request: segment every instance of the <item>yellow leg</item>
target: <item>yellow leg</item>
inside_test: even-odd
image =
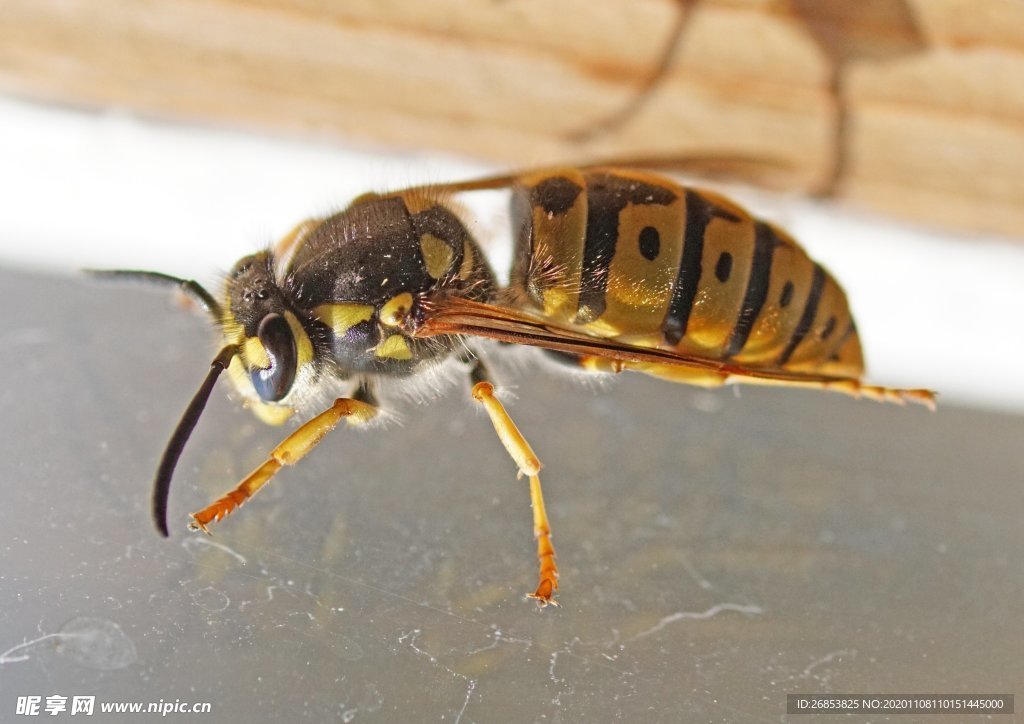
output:
[[[541,606],[558,605],[553,596],[558,587],[558,571],[555,559],[555,552],[551,539],[551,530],[545,507],[538,473],[542,466],[539,460],[502,405],[494,395],[493,385],[485,380],[475,384],[472,390],[473,397],[484,405],[499,438],[519,469],[519,476],[525,475],[529,477],[534,526],[534,535],[537,541],[537,552],[540,570],[538,588],[528,596],[537,600]]]
[[[347,398],[338,398],[330,408],[305,423],[291,434],[273,450],[267,460],[246,477],[238,486],[204,509],[191,515],[190,529],[203,531],[209,534],[208,524],[219,521],[247,501],[272,478],[285,465],[294,465],[311,450],[344,418],[355,424],[366,422],[376,414],[376,408],[364,402]]]

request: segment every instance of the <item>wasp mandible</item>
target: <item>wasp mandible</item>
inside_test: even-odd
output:
[[[539,583],[530,597],[553,605],[559,575],[539,477],[540,461],[499,400],[481,348],[482,340],[542,347],[554,360],[596,375],[631,370],[676,382],[712,387],[728,383],[767,384],[824,389],[891,402],[913,401],[934,408],[934,392],[922,389],[894,389],[864,384],[861,344],[843,289],[788,234],[716,193],[683,185],[651,171],[609,165],[544,170],[360,196],[340,213],[302,222],[273,248],[241,259],[228,275],[219,300],[195,282],[158,273],[123,270],[104,273],[176,284],[202,304],[222,331],[224,345],[173,433],[157,470],[152,511],[159,531],[167,537],[166,507],[173,470],[221,372],[226,369],[238,393],[262,420],[276,425],[320,402],[322,410],[285,438],[256,469],[227,494],[191,516],[191,528],[205,531],[249,499],[285,466],[297,463],[343,419],[360,426],[378,416],[380,396],[395,379],[413,377],[443,364],[454,364],[463,374],[521,474],[528,477],[539,563]],[[514,256],[508,286],[499,285],[482,251],[451,203],[454,195],[493,188],[510,190]]]

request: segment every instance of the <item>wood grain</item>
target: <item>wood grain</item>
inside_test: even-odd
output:
[[[1024,2],[1015,0],[766,0],[418,0],[355,0],[345,3],[269,0],[7,0],[0,30],[0,90],[30,98],[91,106],[116,106],[163,117],[468,153],[521,166],[634,155],[669,155],[709,149],[785,158],[795,167],[790,184],[926,223],[1024,236]]]

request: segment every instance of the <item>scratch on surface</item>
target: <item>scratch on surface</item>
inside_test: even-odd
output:
[[[684,555],[680,558],[685,571],[702,589],[708,590],[712,590],[714,587],[697,569],[687,557]]]
[[[273,590],[281,587],[275,584],[267,585],[266,592],[266,598],[264,602],[269,602],[274,600],[274,595]],[[240,612],[247,606],[251,603],[253,603],[253,601],[246,600],[241,602],[238,608]]]
[[[566,646],[566,647],[552,651],[549,661],[549,679],[560,688],[551,702],[555,706],[561,708],[563,694],[571,696],[574,692],[574,687],[570,686],[563,690],[562,685],[566,683],[565,677],[558,677],[554,674],[558,658],[560,654],[572,654],[572,650],[574,646],[580,643],[579,637],[574,637]]]
[[[416,640],[422,634],[422,629],[413,629],[412,631],[402,633],[398,640],[399,644],[408,642],[409,647],[419,655],[426,656],[431,663],[439,666],[453,676],[466,682],[467,686],[465,699],[463,700],[462,705],[455,717],[454,724],[459,724],[464,713],[471,699],[477,684],[477,679],[471,678],[452,669],[444,664],[440,664],[436,656],[420,648],[416,644]]]
[[[507,643],[520,644],[527,648],[531,647],[534,642],[530,639],[525,639],[509,637],[505,636],[499,627],[493,624],[491,626],[491,632],[487,637],[492,639],[488,645],[465,652],[467,656],[472,656],[479,653],[495,649],[502,643]]]
[[[661,630],[670,624],[682,620],[694,620],[707,619],[725,611],[734,611],[749,615],[758,615],[763,613],[763,609],[755,605],[745,605],[729,603],[722,603],[714,606],[702,612],[677,612],[664,617],[654,626],[631,637],[628,641],[634,641],[648,636]]]
[[[63,638],[63,634],[59,633],[49,633],[35,639],[24,642],[0,653],[0,665],[25,661],[30,659],[31,657],[27,652],[41,643],[51,639],[59,639]],[[23,650],[27,653],[18,654]]]
[[[856,655],[856,650],[850,649],[841,649],[829,653],[809,664],[797,678],[804,679],[811,677],[814,669],[820,666],[828,663],[842,656],[846,655],[852,657]],[[813,678],[818,679],[819,677],[813,675]]]
[[[211,586],[207,586],[194,590],[186,590],[194,604],[207,611],[214,613],[219,613],[228,609],[231,604],[230,598],[223,592]]]
[[[85,667],[100,670],[112,670],[124,668],[137,661],[137,652],[132,641],[115,622],[100,618],[78,617],[67,622],[58,632],[45,634],[0,653],[0,664],[16,663],[29,660],[31,651],[40,647],[45,641],[56,640],[54,651]]]
[[[211,540],[207,537],[190,536],[183,538],[181,545],[187,549],[191,547],[204,545],[213,547],[227,553],[244,565],[247,563],[247,559],[236,551],[225,545],[216,541]]]

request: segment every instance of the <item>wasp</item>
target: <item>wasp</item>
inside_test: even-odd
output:
[[[175,284],[198,301],[221,331],[224,345],[170,438],[155,477],[152,512],[160,534],[167,536],[166,504],[174,468],[218,378],[224,369],[246,405],[267,423],[280,424],[297,413],[318,410],[272,450],[267,459],[224,496],[191,516],[190,528],[205,531],[246,502],[282,469],[303,459],[342,419],[359,427],[379,417],[389,385],[453,364],[486,412],[500,440],[529,486],[539,567],[538,586],[528,595],[544,605],[554,604],[559,575],[539,476],[541,462],[496,395],[484,347],[499,351],[509,344],[538,346],[559,363],[593,375],[631,370],[674,382],[711,387],[736,383],[815,388],[899,403],[913,401],[934,408],[934,392],[922,389],[895,389],[864,384],[861,342],[844,292],[834,278],[779,227],[755,217],[722,195],[681,184],[649,169],[589,166],[551,169],[360,196],[339,214],[303,221],[272,248],[240,259],[227,276],[219,300],[194,281],[152,272],[121,270],[104,273]],[[514,252],[508,285],[500,285],[453,201],[459,194],[494,189],[510,191]]]

